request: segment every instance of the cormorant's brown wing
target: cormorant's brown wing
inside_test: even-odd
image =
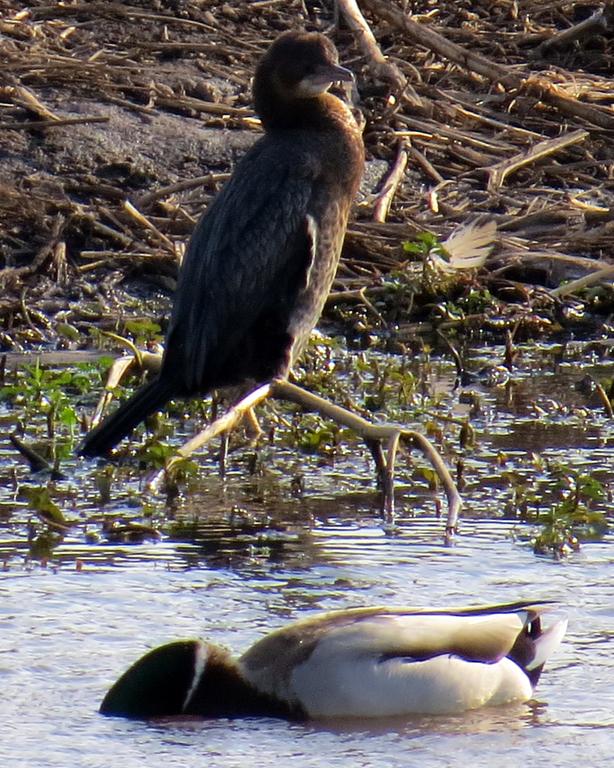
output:
[[[189,393],[217,386],[234,364],[233,357],[246,354],[243,342],[258,319],[269,310],[282,316],[289,311],[298,288],[304,284],[312,257],[313,245],[308,219],[320,170],[314,160],[284,147],[282,140],[271,141],[266,137],[259,141],[237,166],[230,180],[199,221],[190,241],[181,271],[167,342],[167,366],[176,367],[175,374]],[[243,361],[236,360],[238,370]]]

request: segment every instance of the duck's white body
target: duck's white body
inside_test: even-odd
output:
[[[238,660],[243,677],[258,689],[293,705],[300,705],[310,717],[359,716],[389,716],[416,713],[456,713],[484,706],[527,700],[532,695],[533,687],[526,672],[507,656],[531,619],[537,620],[537,606],[506,612],[503,607],[474,615],[463,609],[455,613],[432,613],[433,609],[361,609],[322,615],[290,626],[268,635]],[[532,661],[531,669],[541,666],[565,634],[566,622],[560,622],[541,636],[536,644],[541,651]]]
[[[203,641],[181,641],[154,650],[137,662],[110,690],[101,708],[104,713],[140,717],[193,713],[201,716],[261,714],[317,718],[344,717],[384,717],[417,714],[441,714],[458,713],[484,706],[526,701],[530,698],[544,663],[565,634],[566,620],[559,620],[543,632],[540,616],[549,606],[538,603],[521,603],[483,608],[439,609],[367,608],[322,614],[270,633],[234,662],[224,650]],[[180,677],[186,681],[182,689],[178,682]]]
[[[467,661],[450,655],[417,662],[407,659],[394,659],[382,662],[369,658],[357,659],[352,662],[342,661],[336,666],[331,665],[331,657],[315,659],[313,664],[305,664],[293,674],[294,689],[296,696],[311,717],[346,717],[395,716],[414,713],[429,714],[449,714],[462,712],[488,705],[499,705],[517,701],[526,701],[532,694],[532,688],[528,679],[513,661],[503,659],[491,665]]]

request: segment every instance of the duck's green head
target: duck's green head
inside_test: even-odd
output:
[[[291,705],[257,689],[246,680],[237,664],[225,648],[197,639],[176,641],[153,649],[132,665],[108,691],[100,707],[100,712],[105,715],[126,717],[134,719],[150,719],[183,716],[212,717],[275,716],[288,717],[302,717],[303,713]]]
[[[174,716],[188,713],[193,695],[200,683],[206,667],[208,654],[208,645],[199,639],[177,641],[158,647],[143,656],[128,669],[111,688],[105,696],[100,708],[101,714],[141,719]]]

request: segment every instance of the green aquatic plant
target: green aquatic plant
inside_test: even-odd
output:
[[[20,489],[19,495],[27,500],[29,508],[33,510],[41,520],[47,524],[51,529],[59,531],[65,531],[70,528],[70,524],[66,519],[59,505],[51,498],[51,494],[49,488],[45,486],[25,486]]]
[[[334,454],[338,448],[340,440],[340,432],[339,428],[328,420],[323,419],[320,415],[311,413],[302,416],[296,425],[295,437],[296,443],[299,449],[307,453],[317,453],[330,456]]]
[[[94,386],[98,386],[100,379],[98,369],[93,367],[90,363],[77,365],[73,368],[50,368],[43,366],[38,359],[35,363],[24,365],[22,369],[15,371],[12,383],[5,383],[0,389],[0,401],[6,401],[15,404],[24,404],[29,407],[45,405],[51,398],[63,393],[68,401],[68,394],[82,394],[91,390]],[[92,371],[96,374],[96,381],[92,380]]]
[[[539,554],[551,554],[558,558],[570,551],[579,549],[581,541],[600,539],[606,533],[608,526],[604,512],[592,509],[592,505],[605,499],[606,491],[604,485],[591,474],[570,470],[559,465],[554,468],[554,472],[560,476],[557,486],[563,497],[547,509],[539,511],[535,520],[541,527],[534,537],[533,542],[534,551]]]
[[[487,288],[472,288],[466,293],[458,299],[458,305],[462,310],[468,314],[476,314],[494,310],[498,308],[499,302],[495,299]]]
[[[33,432],[38,439],[43,431],[46,442],[43,452],[52,458],[54,464],[69,457],[79,436],[80,412],[80,399],[91,392],[99,391],[102,379],[101,372],[107,361],[101,360],[91,363],[80,363],[70,367],[46,367],[37,360],[34,364],[27,364],[6,377],[4,384],[0,389],[0,401],[11,405],[15,412],[15,420],[18,433],[31,436]]]
[[[124,332],[131,336],[132,340],[137,347],[142,346],[151,341],[162,341],[163,335],[160,325],[154,321],[144,318],[129,318],[124,321]]]
[[[560,558],[573,551],[579,550],[582,542],[600,540],[608,531],[608,520],[604,510],[607,499],[607,488],[594,474],[573,469],[564,464],[548,462],[540,454],[531,454],[531,471],[506,470],[500,475],[511,488],[511,496],[505,508],[505,515],[531,527],[528,533],[519,527],[515,532],[519,539],[530,542],[535,553]]]
[[[403,251],[410,255],[424,258],[433,251],[443,253],[443,247],[438,237],[432,233],[428,232],[422,232],[417,234],[414,241],[407,241],[403,243]]]

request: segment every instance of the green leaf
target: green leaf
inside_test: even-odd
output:
[[[51,498],[48,487],[43,487],[27,486],[20,489],[20,494],[27,499],[30,507],[44,522],[53,527],[66,530],[71,526],[66,520],[60,508]]]

